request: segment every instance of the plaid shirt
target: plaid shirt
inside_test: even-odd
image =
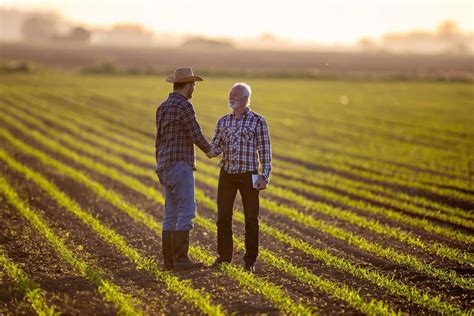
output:
[[[157,131],[155,141],[156,171],[161,171],[173,166],[177,161],[186,161],[196,170],[195,150],[193,144],[196,144],[202,151],[206,153],[210,151],[211,147],[208,141],[204,137],[200,126],[196,119],[194,108],[191,102],[182,94],[173,92],[169,96],[157,109],[156,114],[156,129]]]
[[[216,154],[223,153],[220,165],[225,171],[231,174],[242,173],[259,169],[259,161],[260,163],[260,172],[267,182],[269,181],[271,169],[271,151],[269,131],[267,123],[264,117],[254,112],[248,108],[242,117],[238,118],[232,113],[225,115],[218,120],[215,130],[215,134],[211,143]]]

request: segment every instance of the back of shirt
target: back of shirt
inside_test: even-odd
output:
[[[169,96],[158,108],[156,112],[156,136],[155,140],[157,171],[163,170],[173,166],[177,161],[187,161],[194,169],[196,168],[195,157],[195,153],[193,144],[195,144],[205,152],[210,151],[210,145],[202,134],[201,128],[197,122],[194,109],[192,105],[182,94],[172,92]]]

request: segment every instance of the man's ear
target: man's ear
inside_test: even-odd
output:
[[[249,97],[250,96],[243,96],[242,99],[242,103],[241,104],[247,105],[247,104]]]

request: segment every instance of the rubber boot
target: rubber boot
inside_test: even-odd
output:
[[[165,270],[173,270],[174,268],[173,247],[172,232],[170,231],[162,231],[162,247],[163,261],[163,265]]]
[[[172,234],[173,245],[174,263],[174,270],[179,271],[193,269],[198,269],[203,267],[203,263],[197,263],[190,260],[188,256],[189,242],[189,231],[173,231]]]

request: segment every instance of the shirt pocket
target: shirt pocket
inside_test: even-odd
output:
[[[255,130],[248,126],[244,126],[241,131],[241,138],[244,142],[249,143],[253,143],[255,139]]]

